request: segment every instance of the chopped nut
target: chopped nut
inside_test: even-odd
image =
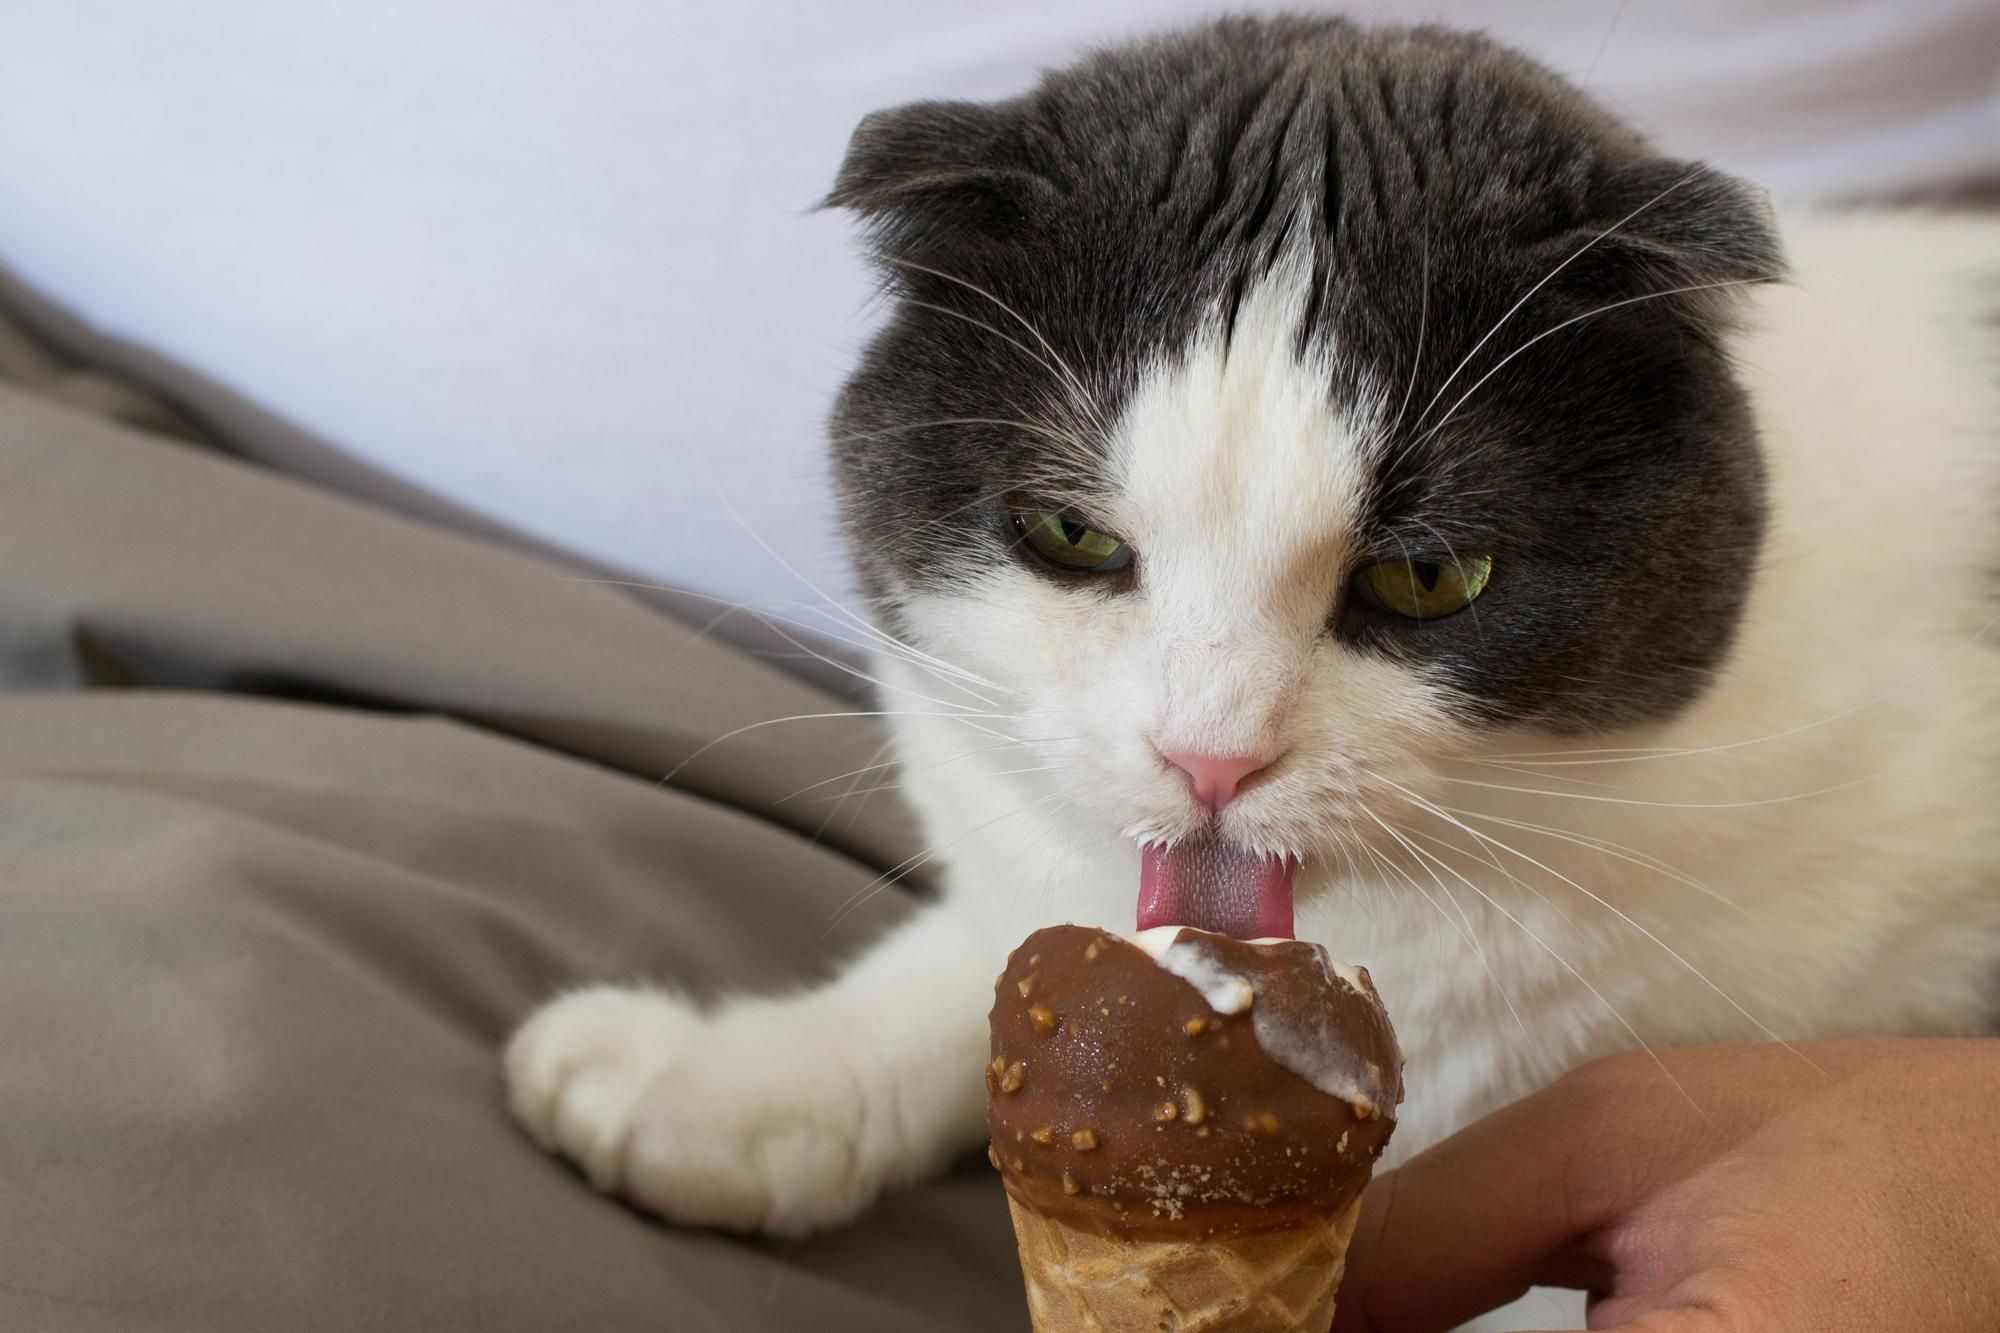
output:
[[[994,1144],[989,1140],[987,1156],[991,1164],[996,1170],[1001,1169],[1002,1164],[1001,1159]]]
[[[1037,1144],[1047,1145],[1052,1142],[1053,1134],[1052,1127],[1044,1126],[1032,1130],[1029,1135]]]
[[[1079,1193],[1081,1188],[1071,1173],[1066,1169],[1062,1172],[1061,1185],[1065,1195],[1073,1196]]]
[[[1028,1009],[1028,1016],[1033,1029],[1038,1035],[1047,1036],[1055,1032],[1058,1026],[1058,1020],[1055,1014],[1044,1005],[1036,1004]]]
[[[1099,1141],[1095,1131],[1089,1128],[1082,1128],[1073,1132],[1071,1136],[1072,1147],[1079,1151],[1093,1151],[1099,1146]]]
[[[1028,961],[1029,966],[1032,967],[1037,966],[1039,962],[1039,954],[1035,955],[1031,955]]]
[[[1018,1173],[1025,1172],[1025,1164],[1022,1158],[1016,1157],[1011,1159],[1009,1164],[1014,1171]]]
[[[1185,1086],[1182,1091],[1186,1104],[1185,1119],[1191,1124],[1201,1124],[1207,1116],[1207,1109],[1205,1101],[1194,1086]]]
[[[1198,1138],[1207,1138],[1210,1134],[1210,1128],[1206,1125],[1202,1125],[1196,1132]]]
[[[1244,1125],[1246,1130],[1268,1134],[1275,1134],[1279,1128],[1279,1122],[1274,1114],[1267,1111],[1245,1118]]]
[[[1086,961],[1093,961],[1099,956],[1101,940],[1095,940],[1086,947],[1084,954]]]
[[[1364,1098],[1351,1103],[1351,1108],[1357,1119],[1365,1121],[1374,1119],[1379,1117],[1380,1112],[1369,1099]]]
[[[1207,1020],[1201,1016],[1196,1016],[1188,1019],[1184,1028],[1186,1034],[1192,1037],[1200,1035],[1207,1028]]]
[[[1009,1094],[1019,1091],[1025,1081],[1025,1067],[1023,1062],[1017,1061],[1007,1067],[998,1084],[1000,1092]]]
[[[985,1087],[990,1097],[997,1089],[997,1077],[990,1067],[984,1073]]]
[[[1024,999],[1029,998],[1038,979],[1038,973],[1032,973],[1016,982],[1020,996]]]
[[[1174,1121],[1178,1116],[1180,1110],[1174,1102],[1168,1101],[1155,1110],[1153,1118],[1157,1121]]]

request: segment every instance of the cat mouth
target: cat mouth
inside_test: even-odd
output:
[[[1226,840],[1210,829],[1170,844],[1148,844],[1143,848],[1137,926],[1140,931],[1158,926],[1182,925],[1245,939],[1294,937],[1293,882],[1299,863],[1292,858],[1248,851]]]

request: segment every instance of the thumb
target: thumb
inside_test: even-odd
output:
[[[1588,1246],[1591,1236],[1711,1156],[1728,1136],[1664,1088],[1658,1063],[1617,1058],[1588,1065],[1533,1096],[1503,1108],[1378,1179],[1365,1196],[1338,1304],[1332,1333],[1438,1333],[1512,1301],[1537,1284],[1608,1291],[1613,1274]],[[1627,1333],[1711,1333],[1700,1312],[1661,1311],[1619,1328]],[[1675,1060],[1675,1077],[1695,1096],[1705,1091],[1702,1062]],[[1701,1097],[1705,1110],[1724,1110],[1713,1097]]]

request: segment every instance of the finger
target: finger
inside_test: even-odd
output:
[[[1365,1198],[1334,1325],[1334,1333],[1437,1333],[1513,1300],[1537,1283],[1605,1290],[1610,1273],[1588,1243],[1592,1235],[1732,1142],[1740,1110],[1724,1084],[1741,1071],[1703,1054],[1675,1061],[1675,1076],[1690,1097],[1715,1109],[1697,1115],[1650,1061],[1602,1061],[1489,1116],[1379,1179]]]

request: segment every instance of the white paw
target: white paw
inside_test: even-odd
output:
[[[646,1085],[674,1063],[698,1037],[705,1020],[691,1007],[666,993],[600,987],[568,994],[540,1008],[511,1038],[504,1057],[509,1094],[515,1116],[544,1149],[559,1152],[576,1162],[599,1189],[616,1190],[621,1177],[633,1107]]]
[[[795,1236],[851,1217],[869,1202],[882,1182],[863,1143],[865,1104],[859,1085],[804,1004],[750,1004],[709,1016],[662,992],[598,988],[563,996],[534,1014],[507,1046],[506,1069],[513,1112],[540,1144],[577,1162],[598,1189],[619,1194],[677,1222]]]

